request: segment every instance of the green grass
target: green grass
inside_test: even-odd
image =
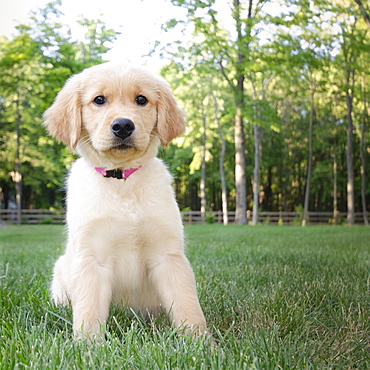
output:
[[[48,290],[53,263],[63,250],[63,227],[51,226],[11,226],[0,230],[0,331],[0,369],[7,369],[199,369],[272,369],[333,368],[337,369],[370,368],[370,227],[282,227],[262,226],[254,227],[210,225],[186,227],[187,237],[187,253],[197,278],[200,301],[217,345],[212,351],[207,340],[184,339],[162,320],[147,324],[121,310],[112,308],[106,340],[90,345],[84,341],[73,341],[71,323],[71,308],[56,307],[50,302]]]

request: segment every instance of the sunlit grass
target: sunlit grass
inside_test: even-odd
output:
[[[0,327],[0,369],[28,368],[145,369],[206,369],[281,368],[285,369],[318,368],[370,368],[370,227],[279,227],[263,226],[253,227],[237,226],[205,225],[186,227],[187,239],[187,253],[197,278],[200,301],[217,345],[211,351],[208,341],[184,339],[162,319],[148,324],[121,310],[112,307],[106,341],[90,344],[72,339],[71,308],[54,307],[49,298],[49,287],[53,262],[63,250],[63,228],[58,226],[13,226],[0,229]]]

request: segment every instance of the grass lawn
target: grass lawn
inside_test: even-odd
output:
[[[325,368],[346,369],[353,368],[370,369],[370,227],[296,227],[203,225],[186,227],[187,239],[187,252],[196,276],[201,304],[217,345],[212,351],[207,340],[184,339],[176,335],[176,331],[162,320],[148,324],[120,310],[112,308],[105,342],[90,344],[72,339],[71,308],[56,307],[50,302],[48,290],[53,263],[63,250],[63,228],[59,226],[12,226],[0,229],[0,369],[203,369],[279,369]]]

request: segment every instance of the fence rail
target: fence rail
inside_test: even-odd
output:
[[[21,224],[63,224],[65,220],[65,210],[56,210],[34,209],[31,210],[27,209],[21,209]],[[17,209],[0,209],[0,220],[4,222],[15,223],[17,222]]]
[[[21,212],[21,220],[22,224],[63,224],[65,221],[65,214],[64,210],[55,210],[33,209],[34,210],[23,209]],[[258,216],[258,223],[272,225],[297,225],[301,224],[302,214],[297,212],[260,212]],[[182,211],[181,213],[184,224],[219,223],[223,223],[223,218],[222,211],[211,211],[203,214],[199,211]],[[346,213],[340,212],[335,218],[332,212],[309,212],[308,225],[329,225],[342,224],[346,222]],[[17,209],[0,209],[0,222],[13,223],[17,222]],[[355,213],[355,224],[364,224],[362,213]],[[234,223],[236,213],[232,211],[228,213],[228,220],[229,224]],[[247,211],[247,221],[251,223],[252,217],[252,212]]]
[[[275,212],[263,211],[258,213],[258,223],[272,225],[300,225],[302,221],[302,214],[298,212]],[[223,223],[223,216],[222,211],[206,212],[205,216],[199,211],[181,211],[184,224],[209,223]],[[333,225],[346,223],[347,214],[343,212],[338,213],[335,218],[332,212],[309,212],[308,223],[310,225]],[[363,224],[364,222],[362,213],[355,213],[355,224]],[[235,212],[228,212],[228,223],[234,223],[235,217]],[[249,211],[247,211],[247,223],[251,223],[253,214]]]

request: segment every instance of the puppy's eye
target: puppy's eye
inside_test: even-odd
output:
[[[143,106],[147,104],[148,102],[147,98],[145,96],[141,95],[140,95],[136,97],[136,103],[139,105]]]
[[[97,105],[104,105],[106,102],[106,98],[103,96],[98,96],[94,98],[93,102]]]

